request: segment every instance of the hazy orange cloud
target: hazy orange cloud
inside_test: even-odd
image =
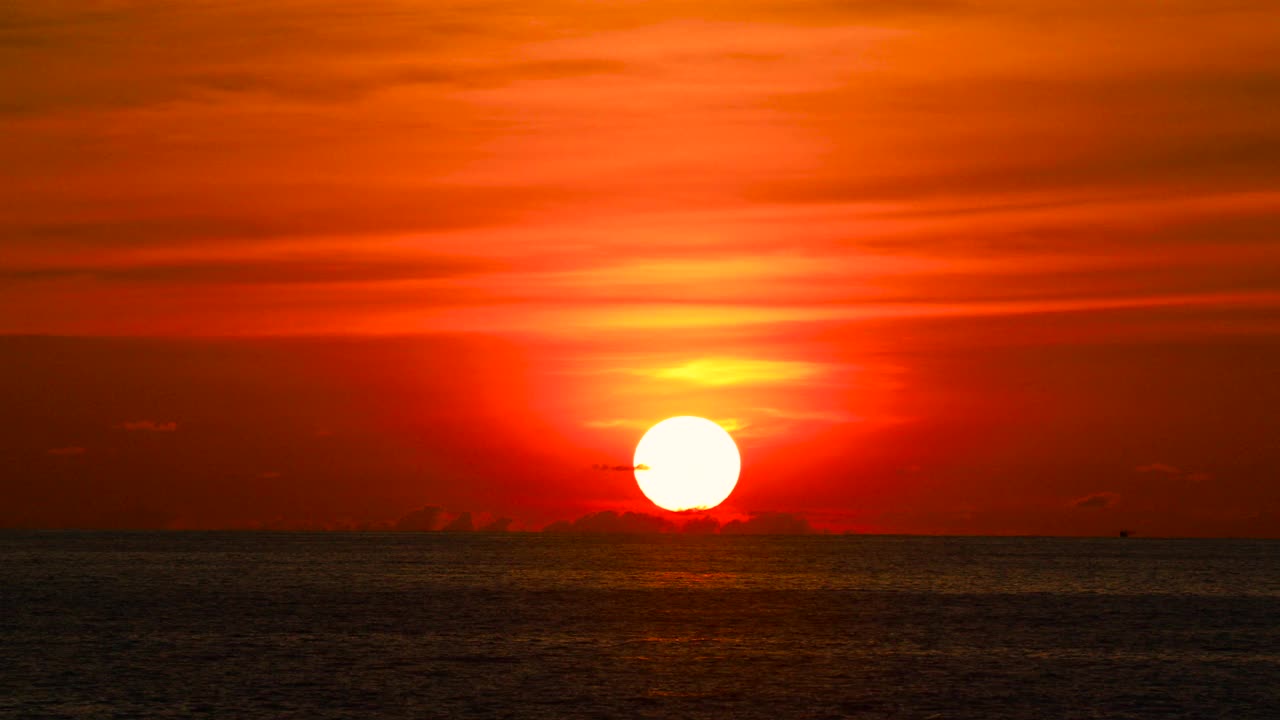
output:
[[[857,317],[893,301],[948,314],[1013,301],[1026,313],[1156,302],[1275,304],[1276,268],[1263,257],[1275,216],[1274,136],[1280,67],[1268,61],[1267,4],[1174,3],[1159,9],[1169,34],[1146,32],[1149,8],[1123,2],[1086,13],[1073,4],[845,3],[626,3],[604,9],[551,0],[524,9],[542,22],[522,25],[499,9],[466,3],[387,3],[380,13],[352,14],[336,4],[299,1],[256,6],[139,4],[102,14],[88,4],[19,3],[5,21],[8,99],[0,114],[7,138],[0,188],[23,200],[0,211],[0,227],[12,249],[0,263],[8,331],[131,334],[395,333],[476,328],[509,333],[514,326],[659,329],[680,325]],[[145,52],[121,52],[138,33],[155,39]],[[242,29],[265,26],[290,28],[267,35]],[[1051,18],[1058,33],[1029,32]]]

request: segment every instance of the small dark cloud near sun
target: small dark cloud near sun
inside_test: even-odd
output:
[[[1072,507],[1080,509],[1107,509],[1115,506],[1118,502],[1120,498],[1120,494],[1109,491],[1102,491],[1094,493],[1075,499],[1071,503]]]
[[[593,464],[591,469],[599,471],[630,472],[637,470],[650,470],[649,466],[642,463],[634,466],[630,465]]]

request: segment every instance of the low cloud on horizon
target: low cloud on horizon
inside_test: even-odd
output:
[[[765,511],[750,512],[745,519],[734,519],[722,524],[717,518],[708,515],[692,517],[679,524],[672,520],[654,514],[625,511],[604,510],[587,514],[572,521],[560,520],[543,527],[543,532],[589,534],[640,534],[663,533],[741,535],[793,535],[817,533],[806,517],[793,513]]]

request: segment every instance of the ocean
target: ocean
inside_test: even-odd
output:
[[[893,537],[889,536],[571,536],[546,534],[79,532],[0,532],[0,717],[9,718],[853,718],[1280,718],[1280,541],[1229,540]]]

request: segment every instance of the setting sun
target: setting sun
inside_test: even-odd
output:
[[[679,416],[661,421],[648,430],[637,445],[634,458],[635,476],[642,492],[657,506],[674,512],[712,508],[723,502],[735,488],[740,472],[741,462],[738,449],[729,433],[718,424],[701,417]]]
[[[524,0],[0,0],[0,645],[0,717],[370,718],[719,717],[747,720],[840,716],[1018,720],[1280,717],[1280,12],[1280,0]]]

